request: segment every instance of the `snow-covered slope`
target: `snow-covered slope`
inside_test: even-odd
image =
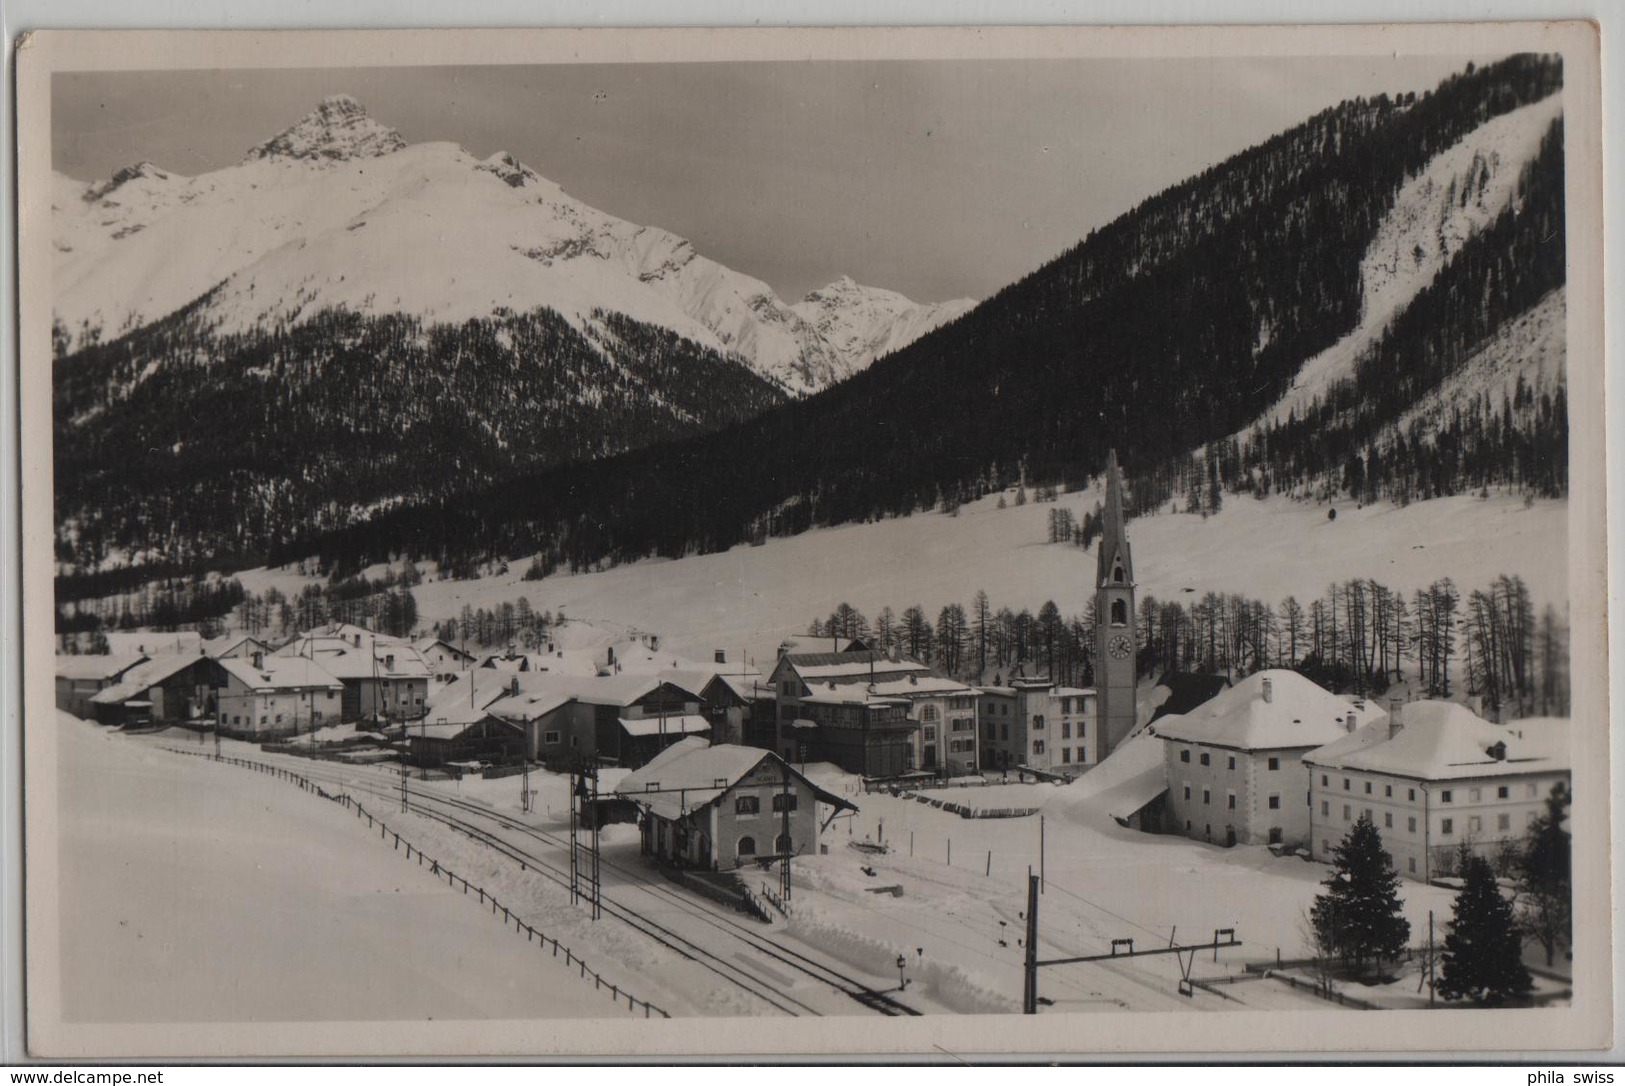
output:
[[[1288,393],[1262,418],[1265,423],[1282,421],[1295,408],[1301,411],[1336,381],[1351,376],[1358,355],[1380,335],[1388,323],[1425,287],[1472,235],[1489,224],[1515,199],[1520,170],[1536,156],[1542,136],[1562,113],[1562,95],[1554,95],[1488,121],[1431,160],[1425,169],[1403,185],[1361,263],[1361,277],[1364,305],[1359,325],[1336,343],[1304,363]]]
[[[144,162],[88,187],[58,173],[54,181],[55,317],[77,347],[88,333],[108,337],[166,315],[218,287],[203,316],[222,333],[286,321],[332,306],[370,313],[402,312],[441,322],[484,316],[496,309],[554,308],[581,327],[602,309],[666,327],[704,346],[734,353],[796,393],[816,390],[867,365],[877,351],[892,350],[964,310],[966,303],[922,307],[889,292],[867,290],[843,280],[802,313],[780,300],[767,284],[706,259],[676,234],[615,219],[582,203],[504,152],[481,161],[452,143],[407,144],[400,134],[372,119],[354,99],[336,95],[289,129],[251,149],[239,165],[188,179]]]

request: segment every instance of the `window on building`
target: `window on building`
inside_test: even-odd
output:
[[[1343,790],[1348,791],[1351,787],[1351,783],[1350,778],[1344,776],[1342,783]]]
[[[788,793],[780,792],[774,794],[772,798],[772,810],[777,813],[792,812],[798,809],[798,796],[795,792]]]
[[[1352,821],[1352,815],[1351,806],[1345,803],[1342,808],[1342,816],[1345,822]]]
[[[1006,723],[1001,725],[1001,735],[1000,737],[1002,741],[1008,741],[1010,737],[1009,734],[1009,725]]]
[[[1179,753],[1179,758],[1182,763],[1190,763],[1190,751],[1187,749],[1182,749]]]
[[[1267,761],[1267,769],[1270,771],[1278,771],[1280,767],[1280,759],[1277,757],[1269,757]]]
[[[1188,783],[1183,786],[1183,798],[1187,801],[1191,799],[1192,791],[1191,787]]]
[[[1236,769],[1236,764],[1234,756],[1227,756],[1227,769],[1232,771]]]
[[[1120,626],[1127,624],[1127,615],[1126,602],[1122,600],[1113,600],[1111,606],[1111,624]],[[1122,573],[1119,568],[1115,575],[1117,581],[1122,582]]]
[[[1271,827],[1268,832],[1268,843],[1273,844],[1281,844],[1284,838],[1284,830],[1280,827]]]
[[[937,738],[937,729],[935,725],[928,725],[923,728],[923,739],[927,742],[935,742]]]
[[[1033,753],[1036,755],[1045,753],[1045,745],[1043,740],[1035,740],[1033,743]]]
[[[1509,790],[1508,786],[1499,786],[1497,790],[1497,798],[1501,799],[1505,799],[1509,798]]]
[[[1538,785],[1534,782],[1529,782],[1527,785],[1527,794],[1529,798],[1538,798]]]
[[[1278,795],[1269,795],[1267,803],[1268,809],[1275,810],[1280,809],[1281,803],[1281,797]]]
[[[1470,802],[1479,802],[1481,797],[1481,789],[1477,787],[1473,787],[1469,789],[1468,798]]]
[[[1408,789],[1408,801],[1414,802],[1416,798],[1415,788],[1410,788],[1412,789]]]
[[[1509,813],[1502,813],[1497,815],[1497,827],[1498,831],[1509,831],[1511,828],[1511,817]]]
[[[1063,764],[1069,764],[1071,761],[1071,748],[1063,747],[1061,750],[1062,760]]]
[[[1444,818],[1441,822],[1441,835],[1448,836],[1453,833],[1453,819],[1449,818]]]
[[[1407,861],[1409,874],[1415,874],[1417,870],[1416,861],[1415,857],[1409,857]]]
[[[1321,816],[1329,816],[1329,802],[1323,801],[1321,805]]]
[[[1034,730],[1043,730],[1045,727],[1045,723],[1044,716],[1040,714],[1034,714],[1032,726]]]
[[[1070,697],[1064,697],[1060,699],[1060,711],[1064,714],[1069,714],[1071,711],[1071,701]]]
[[[1414,834],[1417,829],[1417,819],[1413,816],[1407,818],[1407,832]]]
[[[737,849],[738,856],[746,856],[753,855],[757,852],[756,842],[752,836],[744,836],[739,839]]]
[[[996,727],[994,723],[990,721],[985,724],[984,732],[986,739],[990,741],[994,740],[996,735]]]
[[[1321,785],[1324,787],[1328,786],[1328,776],[1325,774],[1321,774]]]
[[[544,731],[543,739],[545,744],[550,745],[555,745],[559,743],[561,739],[561,733],[555,730]]]
[[[775,837],[774,844],[775,853],[781,855],[788,854],[793,852],[793,845],[789,836],[781,834]]]
[[[1062,740],[1071,739],[1071,722],[1062,721]]]
[[[1233,810],[1236,809],[1236,796],[1232,791],[1227,794],[1227,809]]]
[[[1482,831],[1482,820],[1480,816],[1470,816],[1468,823],[1468,832],[1476,834]]]
[[[1083,747],[1079,747],[1077,750],[1077,761],[1082,764],[1087,762],[1087,749]]]
[[[1367,780],[1364,784],[1364,788],[1365,794],[1371,795],[1373,791],[1372,782]]]
[[[1393,793],[1392,792],[1392,785],[1385,785],[1384,794],[1386,798],[1391,798]]]
[[[1205,752],[1200,754],[1199,758],[1199,762],[1202,766],[1206,766],[1210,765],[1210,755]]]
[[[1453,795],[1452,790],[1443,790],[1440,794],[1441,802],[1446,803],[1452,802]]]
[[[1203,797],[1202,801],[1204,805],[1210,805],[1210,789],[1204,788],[1202,792]]]
[[[936,707],[928,704],[923,707],[921,713],[921,721],[926,722],[936,721],[938,715]]]
[[[752,816],[758,814],[760,810],[760,804],[759,797],[753,796],[736,796],[735,809],[737,816]]]
[[[1384,828],[1393,829],[1393,816],[1391,812],[1385,812],[1384,817]]]

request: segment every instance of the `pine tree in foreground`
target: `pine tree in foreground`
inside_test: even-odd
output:
[[[1334,870],[1322,883],[1326,891],[1316,897],[1309,914],[1317,937],[1346,963],[1352,963],[1361,974],[1369,962],[1379,966],[1382,961],[1394,959],[1405,949],[1411,927],[1403,915],[1398,890],[1399,877],[1371,819],[1363,813],[1334,851]]]
[[[1465,883],[1455,899],[1452,929],[1444,944],[1441,973],[1437,988],[1439,996],[1450,1001],[1466,999],[1481,1005],[1496,1005],[1525,995],[1534,987],[1529,973],[1522,961],[1522,934],[1515,921],[1511,903],[1502,895],[1489,862],[1475,854],[1464,859]]]
[[[1523,928],[1544,948],[1547,966],[1552,965],[1557,946],[1571,944],[1571,841],[1565,824],[1572,797],[1562,782],[1554,786],[1546,801],[1546,812],[1530,826],[1519,868],[1518,918]]]

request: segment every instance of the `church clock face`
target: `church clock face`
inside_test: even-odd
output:
[[[1128,657],[1132,649],[1131,643],[1127,636],[1119,634],[1113,637],[1108,644],[1108,651],[1113,658],[1121,660]]]

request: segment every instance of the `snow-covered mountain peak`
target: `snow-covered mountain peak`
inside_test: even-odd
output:
[[[513,188],[523,188],[543,182],[541,176],[507,151],[499,151],[478,164],[475,169],[491,173]]]
[[[94,202],[108,196],[126,185],[136,181],[145,181],[162,183],[170,180],[172,175],[145,159],[134,164],[121,168],[105,183],[87,188],[81,197],[87,202]]]
[[[263,159],[287,159],[313,162],[342,161],[388,155],[408,145],[399,132],[372,119],[360,103],[348,95],[333,95],[325,98],[318,107],[294,125],[268,140],[250,149],[244,160],[244,164]]]

